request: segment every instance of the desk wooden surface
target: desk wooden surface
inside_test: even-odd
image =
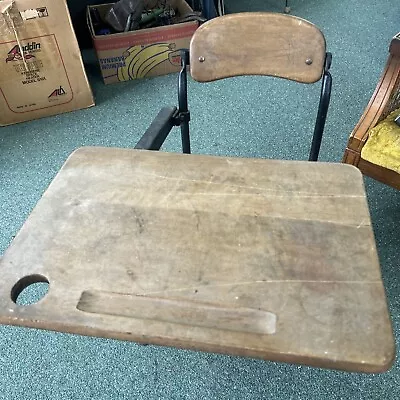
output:
[[[0,323],[10,324],[253,357],[354,371],[379,372],[390,368],[395,355],[393,335],[361,175],[353,166],[334,164],[215,157],[105,148],[84,148],[73,153],[49,187],[6,252],[1,262]],[[15,304],[12,299],[27,283],[44,278],[51,284],[48,294],[35,305],[24,306]]]

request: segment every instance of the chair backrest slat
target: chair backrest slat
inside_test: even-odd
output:
[[[304,83],[314,83],[322,77],[326,48],[324,36],[316,26],[309,22],[297,17],[274,13],[257,12],[251,13],[232,14],[210,20],[197,29],[193,37],[190,46],[190,69],[193,79],[202,82],[207,82],[234,76],[247,75],[266,75],[279,77]]]

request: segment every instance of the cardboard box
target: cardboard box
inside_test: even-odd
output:
[[[103,79],[106,84],[146,77],[162,75],[179,71],[180,67],[180,49],[189,48],[191,37],[199,25],[197,21],[157,27],[107,35],[96,35],[92,23],[90,9],[96,7],[102,19],[113,4],[106,4],[97,6],[89,6],[87,14],[88,23],[99,62]],[[183,0],[170,0],[171,5],[182,15],[193,12],[187,3]]]
[[[67,6],[65,0],[2,0],[0,6],[0,126],[11,124],[93,106],[94,102],[92,93],[85,72],[80,52],[72,26]]]

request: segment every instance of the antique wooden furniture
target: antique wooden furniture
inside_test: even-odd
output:
[[[360,120],[351,134],[343,158],[343,162],[357,166],[364,174],[395,188],[400,189],[400,174],[394,171],[372,163],[362,158],[361,153],[363,147],[367,141],[369,131],[396,109],[400,108],[400,33],[392,39],[389,49],[389,56],[382,76]]]
[[[158,150],[174,125],[181,125],[184,151],[189,152],[188,115],[186,92],[186,58],[184,54],[180,82],[179,108],[164,108],[134,149],[82,148],[71,155],[1,259],[0,316],[1,323],[253,357],[354,371],[381,372],[391,367],[395,356],[394,341],[361,174],[351,165],[235,158],[163,153],[148,150]],[[326,113],[330,81],[323,37],[313,24],[291,17],[257,14],[222,17],[220,26],[211,21],[200,28],[191,45],[191,73],[196,80],[207,81],[244,73],[273,75],[304,82],[313,82],[323,77],[323,92],[316,131],[320,136]],[[19,301],[21,292],[35,282],[48,282],[51,289],[37,304],[26,306]],[[233,41],[245,40],[249,45],[244,55],[220,42],[220,35]],[[250,24],[257,35],[242,29],[240,34],[227,30],[230,20]],[[261,44],[272,48],[272,53],[256,51],[256,38]],[[315,156],[319,147],[317,136],[311,153]],[[299,32],[307,39],[307,46],[298,37]],[[252,63],[244,63],[248,56]]]
[[[182,67],[178,83],[178,108],[168,107],[162,109],[136,148],[159,149],[173,126],[177,125],[181,126],[183,153],[190,153],[189,123],[190,117],[188,108],[186,67],[190,64],[190,72],[193,79],[200,82],[209,82],[230,77],[244,75],[264,75],[287,79],[302,83],[314,83],[322,79],[321,93],[309,158],[310,161],[317,161],[330,99],[332,80],[329,70],[331,62],[331,54],[326,52],[325,39],[320,30],[308,21],[288,15],[257,12],[259,13],[240,13],[216,18],[203,24],[193,35],[189,50],[182,52]]]
[[[0,322],[38,328],[253,357],[354,371],[379,372],[390,368],[394,358],[394,342],[361,175],[356,168],[342,164],[335,164],[217,157],[105,148],[83,148],[71,155],[5,253],[0,265],[2,280],[0,287]],[[17,304],[20,292],[32,282],[49,282],[49,293],[36,304],[25,306]]]

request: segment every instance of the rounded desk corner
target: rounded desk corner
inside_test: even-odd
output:
[[[383,355],[380,370],[377,372],[383,373],[389,371],[393,366],[395,362],[396,358],[396,346],[393,338],[390,348],[388,348],[387,352]]]
[[[393,337],[391,343],[387,346],[383,350],[381,358],[376,361],[368,370],[364,371],[368,373],[379,374],[388,372],[393,366],[396,360],[396,346]]]
[[[351,174],[352,174],[356,176],[357,174],[357,179],[361,179],[363,178],[363,174],[362,173],[358,167],[354,165],[345,163],[340,163],[337,165],[341,165],[341,168],[344,169],[344,168],[348,169],[349,176]]]
[[[92,150],[96,148],[92,146],[80,146],[72,151],[68,157],[67,160],[74,156],[83,154],[87,153],[91,151],[94,151]]]
[[[82,146],[75,149],[69,154],[64,163],[62,169],[67,166],[71,164],[72,160],[78,160],[85,159],[100,149],[100,147],[92,146]]]

